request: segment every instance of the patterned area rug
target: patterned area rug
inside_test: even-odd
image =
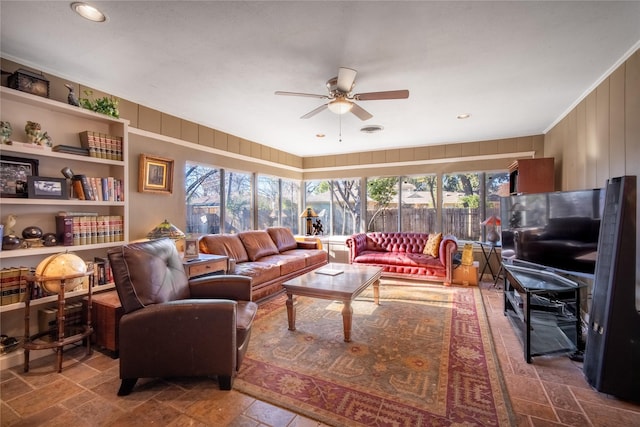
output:
[[[343,342],[341,302],[297,297],[296,331],[288,331],[284,296],[260,306],[247,354],[235,383],[235,389],[331,425],[394,426],[496,426],[511,425],[510,407],[495,355],[479,289],[475,287],[446,287],[438,285],[418,286],[381,286],[381,306],[373,303],[372,289],[368,289],[353,302],[352,343]]]

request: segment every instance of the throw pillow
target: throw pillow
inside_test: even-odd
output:
[[[428,240],[424,248],[423,253],[427,255],[434,256],[432,257],[437,258],[439,254],[439,247],[442,240],[442,233],[433,234],[429,234]]]

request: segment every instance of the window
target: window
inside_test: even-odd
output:
[[[367,179],[367,198],[366,221],[366,231],[391,232],[397,232],[399,229],[398,211],[399,203],[399,189],[400,177],[372,177]]]
[[[187,233],[220,233],[220,215],[221,169],[199,165],[187,162],[185,175],[186,195],[186,213]]]
[[[358,231],[361,217],[360,210],[361,205],[360,200],[360,179],[345,179],[343,180],[336,180],[332,181],[331,186],[333,193],[333,211],[332,234],[339,235],[350,235]]]
[[[298,234],[299,226],[298,218],[300,211],[299,205],[300,195],[300,185],[299,181],[295,181],[265,176],[259,176],[257,181],[258,229],[263,229],[274,226],[283,226],[291,229],[294,234]]]
[[[266,176],[258,176],[257,183],[257,197],[258,229],[265,229],[268,227],[280,225],[279,214],[280,216],[280,182],[278,178]]]
[[[298,218],[301,212],[300,201],[300,182],[291,180],[281,179],[281,200],[280,225],[291,229],[294,234],[299,234],[299,226],[300,222]]]
[[[443,175],[440,189],[438,176],[434,174],[409,176],[354,178],[306,181],[304,185],[304,203],[300,206],[301,182],[261,174],[255,178],[257,188],[253,191],[254,174],[227,170],[187,162],[186,175],[187,233],[231,233],[254,229],[254,214],[257,221],[255,228],[262,229],[272,226],[283,226],[289,228],[296,234],[306,233],[306,224],[299,216],[309,206],[315,211],[322,224],[324,234],[347,236],[362,231],[394,232],[398,231],[427,233],[441,230],[444,234],[453,234],[461,240],[484,240],[486,231],[480,222],[493,215],[500,217],[500,197],[508,195],[509,175],[505,172],[491,172],[454,173]],[[366,182],[366,206],[362,202],[362,182]],[[441,220],[442,226],[438,223],[438,209],[442,210]],[[224,210],[220,205],[224,198]]]
[[[240,231],[253,229],[252,213],[252,175],[248,173],[229,171],[225,171],[225,177],[224,184],[225,194],[224,233],[236,233]]]
[[[329,221],[331,208],[331,181],[307,181],[305,187],[305,203],[298,213],[298,217],[302,212],[302,210],[311,207],[318,216],[323,225],[324,233],[327,234],[332,234]],[[306,230],[306,223],[301,230]]]
[[[408,176],[403,178],[401,188],[401,219],[400,226],[402,231],[408,232],[427,233],[432,232],[439,228],[437,225],[437,175],[426,175],[424,176]]]
[[[442,229],[444,234],[454,234],[458,239],[467,240],[480,240],[481,232],[480,222],[485,219],[480,216],[480,174],[476,173],[458,173],[456,174],[447,174],[443,175],[443,183],[442,190],[443,194],[442,209],[442,219],[443,225]]]

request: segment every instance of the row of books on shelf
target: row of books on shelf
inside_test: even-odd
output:
[[[123,160],[122,151],[123,153],[123,141],[122,137],[109,135],[103,133],[90,131],[84,131],[79,133],[82,147],[89,150],[89,156],[92,157],[114,160]]]
[[[72,197],[81,200],[106,201],[117,202],[124,201],[124,197],[123,184],[122,180],[111,177],[88,177],[85,175],[73,175],[72,182],[72,188],[73,192]]]
[[[28,288],[28,281],[32,279],[37,267],[20,267],[4,268],[0,270],[0,306],[8,305],[25,301]],[[107,257],[95,257],[94,259],[85,261],[87,265],[88,270],[92,269],[94,271],[93,280],[94,287],[109,284],[113,282],[113,275],[111,270],[109,261]],[[30,299],[34,300],[50,295],[36,282],[32,283]],[[89,289],[90,277],[85,277],[83,283],[74,290]]]
[[[97,213],[86,213],[60,212],[56,217],[56,234],[58,238],[59,244],[66,246],[74,246],[94,244],[99,244],[123,241],[124,239],[123,226],[123,217],[119,215],[100,215]]]
[[[38,330],[40,333],[49,332],[48,337],[42,337],[46,340],[49,339],[54,340],[57,338],[58,322],[58,309],[53,307],[52,307],[38,309]],[[72,302],[74,303],[65,304],[64,311],[64,321],[65,329],[80,325],[83,323],[83,308],[81,302]],[[64,335],[68,336],[66,331]]]

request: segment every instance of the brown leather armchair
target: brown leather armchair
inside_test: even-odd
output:
[[[117,395],[122,396],[130,394],[138,378],[198,376],[217,375],[220,389],[230,390],[249,343],[252,323],[258,307],[251,300],[250,278],[232,275],[205,276],[188,280],[174,243],[168,239],[150,241],[128,244],[109,250],[108,254],[116,287],[124,312],[119,327],[120,378],[122,382]]]

